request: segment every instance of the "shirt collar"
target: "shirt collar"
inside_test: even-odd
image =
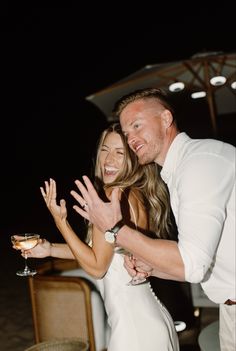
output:
[[[174,139],[170,146],[165,159],[161,172],[161,176],[165,183],[169,183],[168,182],[171,176],[175,169],[177,163],[180,156],[183,145],[190,139],[188,135],[184,132],[180,132]]]

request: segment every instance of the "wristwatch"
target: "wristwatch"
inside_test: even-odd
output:
[[[116,242],[116,239],[118,232],[125,224],[123,221],[123,219],[121,220],[114,225],[116,226],[114,226],[110,229],[105,232],[105,239],[107,242],[112,244]]]

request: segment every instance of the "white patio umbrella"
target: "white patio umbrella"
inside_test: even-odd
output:
[[[170,86],[174,83],[182,83],[182,87],[190,94],[197,93],[201,93],[202,98],[206,98],[208,104],[212,127],[215,135],[217,134],[216,115],[232,113],[236,111],[236,53],[208,52],[193,55],[190,59],[180,61],[148,65],[119,81],[106,88],[86,97],[86,99],[94,104],[105,114],[108,121],[113,121],[112,112],[115,102],[122,96],[137,89],[149,87],[156,87],[164,89],[169,94],[174,94],[182,88],[179,84],[172,85],[172,92]]]

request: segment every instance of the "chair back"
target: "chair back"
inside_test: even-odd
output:
[[[63,276],[50,274],[46,275],[42,274],[38,274],[29,278],[29,283],[35,338],[36,344],[45,341],[57,338],[70,338],[74,337],[89,341],[90,351],[96,351],[93,326],[91,300],[91,290],[89,284],[84,280],[78,277]]]

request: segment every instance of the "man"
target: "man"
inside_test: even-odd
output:
[[[76,183],[83,197],[72,190],[72,194],[84,209],[74,206],[77,212],[89,220],[105,233],[105,239],[112,237],[114,242],[133,254],[137,259],[136,268],[133,261],[126,260],[126,267],[130,274],[153,275],[162,278],[201,284],[203,289],[209,298],[220,306],[220,338],[221,350],[235,350],[236,310],[235,269],[235,148],[231,145],[220,141],[207,139],[199,140],[190,139],[185,133],[179,131],[174,116],[174,112],[165,94],[159,90],[150,88],[137,91],[126,96],[116,103],[115,110],[115,115],[119,117],[123,133],[126,135],[129,146],[136,154],[140,164],[154,162],[162,167],[161,174],[169,189],[171,203],[178,230],[178,243],[172,241],[151,239],[123,224],[116,189],[112,192],[112,199],[110,203],[105,203],[100,199],[88,178],[83,176],[86,187],[78,180]],[[135,269],[141,271],[147,269],[147,273],[135,273]]]

